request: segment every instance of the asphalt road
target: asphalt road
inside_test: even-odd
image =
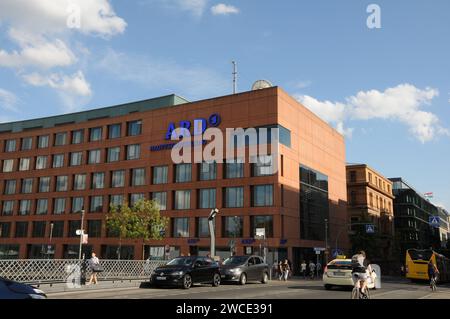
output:
[[[124,288],[78,290],[48,294],[49,299],[166,299],[285,299],[350,299],[351,290],[345,289],[340,289],[324,290],[321,280],[308,280],[292,279],[286,282],[272,281],[265,285],[257,283],[250,283],[244,286],[240,286],[232,284],[223,284],[217,288],[209,286],[196,285],[189,290],[185,290],[176,288],[144,288],[132,287]],[[430,288],[425,284],[410,283],[410,282],[399,280],[397,281],[386,281],[382,283],[382,288],[371,291],[372,299],[450,299],[450,285],[438,286],[437,292],[431,292]]]

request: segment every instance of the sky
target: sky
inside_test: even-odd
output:
[[[191,101],[229,94],[232,90],[231,60],[238,63],[238,91],[249,91],[254,80],[265,79],[285,90],[345,135],[348,163],[366,163],[387,177],[402,177],[421,193],[434,192],[433,203],[450,208],[450,18],[450,2],[446,0],[425,1],[353,0],[338,1],[316,0],[135,0],[0,0],[0,122],[28,119],[118,104],[175,93]]]

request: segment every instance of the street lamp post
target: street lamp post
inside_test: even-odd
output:
[[[84,233],[83,224],[84,226],[84,216],[85,212],[84,208],[82,208],[81,213],[81,217],[80,234],[79,252],[79,260],[83,259],[82,258],[82,248]]]
[[[216,207],[215,209],[211,210],[211,211],[208,218],[209,229],[210,235],[210,249],[211,257],[214,258],[215,256],[216,251],[215,250],[215,234],[214,223],[215,217],[219,211]]]
[[[328,254],[329,256],[328,247],[328,219],[323,220],[325,221],[325,262],[328,262]]]
[[[51,245],[53,232],[54,224],[52,221],[50,224],[49,244],[48,246],[47,253],[48,259],[50,259],[50,255],[49,251],[51,250]]]

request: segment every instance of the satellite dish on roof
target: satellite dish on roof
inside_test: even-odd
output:
[[[252,86],[252,90],[256,90],[268,88],[274,86],[267,80],[257,80]]]

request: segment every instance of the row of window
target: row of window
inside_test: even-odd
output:
[[[69,141],[73,144],[79,144],[84,143],[85,137],[85,132],[84,128],[79,130],[70,131],[70,138],[69,136],[69,132],[61,132],[53,134],[53,146],[60,146],[67,145]],[[126,122],[126,130],[127,136],[136,136],[142,134],[142,122],[140,119],[135,121]],[[114,139],[122,137],[122,124],[120,123],[110,125],[106,126],[108,139]],[[88,129],[88,136],[89,142],[95,142],[103,139],[103,127],[94,127]],[[50,135],[42,135],[36,137],[37,149],[48,148],[50,144]],[[20,139],[20,150],[25,151],[33,149],[33,143],[34,137],[25,137]],[[16,152],[18,143],[16,139],[9,139],[4,141],[4,152]]]
[[[18,167],[15,168],[15,159],[7,159],[3,160],[2,171],[5,173],[12,172],[16,170],[21,171],[26,171],[30,170],[34,167],[34,169],[39,170],[50,168],[48,161],[48,156],[35,156],[34,166],[32,164],[32,157],[20,158],[18,161]],[[84,161],[85,152],[81,151],[77,152],[73,152],[69,154],[69,159],[68,166],[79,166],[85,164],[101,164],[101,149],[94,149],[87,151],[87,162]],[[140,158],[140,144],[126,145],[126,160],[136,160]],[[121,160],[121,147],[111,147],[106,150],[107,154],[106,159],[107,163],[117,162]],[[61,168],[65,166],[65,154],[55,154],[51,156],[51,168]]]
[[[37,215],[41,215],[48,214],[50,208],[49,201],[53,202],[53,214],[64,214],[69,203],[71,203],[70,212],[75,213],[79,212],[86,207],[84,197],[72,197],[71,199],[65,198],[55,198],[51,199],[43,198],[35,200],[36,204],[33,209],[33,200],[29,199],[18,200],[18,215],[29,215],[33,212]],[[273,206],[273,185],[257,185],[251,187],[252,191],[251,201],[253,207],[266,207]],[[239,208],[244,206],[244,187],[227,187],[223,188],[224,202],[224,207],[229,208]],[[196,208],[200,209],[213,208],[217,207],[216,192],[215,188],[198,189],[198,195]],[[191,209],[191,190],[178,190],[173,192],[173,210],[180,210]],[[104,204],[104,196],[91,196],[89,199],[89,212],[103,212]],[[151,198],[158,202],[161,210],[167,210],[167,192],[151,192]],[[15,210],[15,201],[11,200],[4,200],[2,204],[2,215],[7,216],[13,215]],[[145,193],[134,193],[128,195],[127,201],[133,206],[137,201],[146,197]],[[109,203],[115,205],[122,205],[125,201],[124,195],[109,195]]]
[[[50,222],[42,221],[32,221],[34,222],[21,221],[15,222],[14,238],[24,238],[29,236],[29,225],[32,224],[31,237],[36,238],[42,238],[50,235],[55,238],[70,237],[77,237],[76,230],[81,228],[81,224],[80,220],[72,220],[68,222],[68,233],[64,235],[64,227],[65,221],[54,221]],[[196,226],[194,231],[190,229],[190,218],[181,217],[183,218],[171,218],[171,237],[177,238],[190,237],[209,237],[208,217],[197,217],[195,222]],[[232,217],[222,217],[222,233],[221,237],[230,238],[234,237],[238,238],[243,237],[243,222],[244,218],[241,216],[234,216]],[[273,216],[269,215],[264,215],[260,216],[251,216],[250,228],[251,234],[251,238],[255,236],[257,228],[265,228],[266,239],[273,237]],[[87,220],[86,224],[89,237],[94,238],[102,237],[102,220]],[[11,237],[11,222],[0,222],[0,238],[7,238]],[[117,237],[115,234],[107,230],[106,237]]]

